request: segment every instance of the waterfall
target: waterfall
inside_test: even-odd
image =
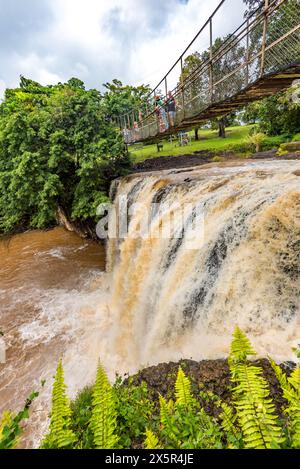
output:
[[[47,380],[41,395],[33,407],[26,440],[27,447],[37,447],[47,426],[53,377],[58,359],[62,357],[69,394],[73,399],[81,388],[94,382],[97,363],[100,358],[113,382],[116,373],[132,373],[140,368],[161,362],[189,358],[197,360],[227,357],[233,329],[237,323],[247,334],[260,356],[269,355],[279,361],[294,359],[291,348],[300,342],[300,161],[247,161],[210,164],[195,168],[131,175],[113,182],[111,189],[112,207],[110,211],[109,238],[107,245],[107,272],[103,271],[105,259],[103,247],[83,241],[72,234],[58,228],[49,232],[31,232],[15,236],[9,244],[2,242],[0,248],[2,263],[2,279],[0,295],[4,313],[1,326],[6,332],[4,337],[9,345],[8,361],[0,376],[0,411],[8,408],[20,409],[32,389],[38,389],[41,379]]]
[[[239,163],[211,165],[184,170],[132,175],[117,181],[112,189],[115,210],[124,215],[121,201],[126,200],[125,212],[128,216],[127,235],[111,237],[108,243],[108,259],[110,282],[109,314],[111,318],[110,346],[126,369],[184,357],[197,359],[222,357],[226,355],[234,327],[238,325],[248,334],[260,354],[271,354],[279,359],[292,358],[291,347],[300,341],[300,161],[247,161]],[[166,226],[170,235],[162,236]],[[120,223],[118,218],[115,227]]]

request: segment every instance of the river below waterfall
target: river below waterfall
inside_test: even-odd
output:
[[[40,381],[46,378],[46,384],[33,408],[33,412],[26,438],[26,445],[35,446],[47,423],[47,411],[52,380],[59,357],[65,357],[70,379],[69,384],[74,393],[80,386],[81,381],[92,379],[93,371],[86,377],[91,367],[89,361],[90,345],[93,349],[93,333],[100,337],[101,331],[97,329],[97,324],[101,324],[97,317],[101,293],[95,285],[105,267],[105,252],[103,246],[80,238],[76,235],[61,228],[57,228],[47,231],[34,231],[21,234],[0,242],[0,299],[1,303],[0,326],[6,346],[6,363],[0,366],[0,413],[6,409],[19,410],[32,390],[41,389]],[[84,352],[80,348],[84,343]]]
[[[208,164],[201,167],[128,176],[116,182],[112,187],[115,207],[119,209],[121,197],[126,198],[129,223],[127,236],[121,239],[110,237],[106,255],[101,245],[84,240],[60,228],[44,232],[29,232],[0,242],[0,299],[1,303],[0,326],[7,349],[7,362],[0,366],[0,409],[19,409],[31,390],[40,388],[40,379],[46,379],[46,385],[34,405],[26,433],[25,446],[36,447],[47,425],[52,379],[57,362],[62,357],[69,394],[73,398],[79,389],[92,382],[99,356],[112,378],[115,372],[132,372],[143,366],[183,358],[221,358],[227,355],[231,334],[236,324],[245,330],[260,355],[270,354],[279,361],[294,358],[290,348],[300,342],[300,161],[247,161],[222,164]],[[172,219],[171,236],[161,236],[161,229],[167,219]],[[147,213],[151,236],[139,234]],[[198,224],[196,210],[199,206],[203,217]],[[195,234],[202,243],[189,245]],[[181,205],[186,205],[187,211],[182,218]],[[105,273],[105,256],[107,260],[107,269]]]

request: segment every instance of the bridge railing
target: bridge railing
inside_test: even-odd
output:
[[[232,0],[223,0],[167,74],[152,91],[148,97],[149,108],[147,114],[141,117],[140,109],[117,118],[116,123],[122,130],[126,142],[130,143],[147,139],[163,134],[160,121],[154,109],[155,95],[160,95],[162,100],[166,103],[169,78],[176,68],[180,65],[178,80],[171,92],[176,101],[176,115],[174,126],[177,129],[183,128],[199,121],[199,115],[205,116],[205,110],[210,110],[209,115],[214,104],[222,103],[217,112],[226,114],[226,101],[265,75],[279,70],[286,64],[294,63],[300,56],[300,25],[299,14],[300,6],[298,0],[264,0],[257,10],[248,15],[234,31],[221,40],[213,42],[214,19],[224,4]],[[183,58],[201,35],[208,35],[209,48],[197,52],[198,61],[191,72],[186,76]],[[164,95],[160,90],[164,85]]]

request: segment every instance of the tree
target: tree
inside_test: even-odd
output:
[[[199,112],[210,104],[212,98],[213,102],[223,101],[241,89],[244,83],[245,78],[245,74],[242,68],[238,68],[243,62],[245,58],[245,49],[243,45],[237,43],[224,53],[221,52],[219,58],[213,63],[213,82],[217,83],[229,74],[228,79],[223,80],[219,85],[215,85],[211,91],[210,72],[209,67],[204,65],[209,62],[210,54],[210,50],[207,50],[202,53],[196,52],[187,57],[184,62],[183,71],[180,78],[181,82],[186,83],[184,87],[184,95],[187,111],[192,115]],[[225,139],[225,127],[234,116],[232,112],[229,116],[221,117],[213,120],[213,125],[217,123],[219,130],[219,136]],[[221,49],[223,45],[229,39],[233,41],[232,36],[226,36],[223,38],[217,38],[212,46],[212,51],[214,55]],[[234,79],[230,73],[235,70]],[[195,137],[198,131],[195,128]]]
[[[125,85],[120,81],[115,79],[110,83],[106,83],[103,85],[107,90],[103,95],[103,100],[105,109],[105,113],[108,119],[115,119],[130,113],[135,112],[136,119],[139,119],[139,110],[144,115],[146,115],[151,105],[148,96],[151,91],[150,87],[147,85],[141,85],[137,87]],[[121,124],[126,126],[129,122],[125,119]],[[132,120],[129,125],[133,125]]]
[[[187,78],[201,66],[202,62],[202,58],[199,52],[196,51],[192,54],[186,57],[184,61],[183,66],[182,72],[180,78],[180,83],[184,82]],[[197,106],[199,110],[200,101],[195,99],[198,95],[203,85],[203,79],[201,75],[196,75],[192,82],[188,87],[188,88],[185,92],[185,100],[191,102],[196,101],[192,104],[192,108],[193,107]],[[195,140],[199,141],[199,131],[200,127],[198,124],[194,129]]]
[[[250,105],[246,107],[243,118],[245,122],[258,122],[260,130],[270,135],[285,133],[293,134],[300,131],[300,114],[299,101],[293,99],[294,87],[284,91],[261,101]],[[290,0],[281,5],[268,19],[267,36],[267,43],[271,43],[297,26],[299,5],[298,0]],[[295,42],[298,38],[298,33],[296,29],[295,32],[279,42],[266,54],[266,60],[264,66],[264,70],[266,73],[274,71],[274,67],[280,67],[279,59],[281,56],[284,63],[293,63],[295,59]],[[251,52],[259,53],[261,49],[262,33],[262,24],[254,30],[250,36]],[[243,0],[247,7],[247,14],[253,14],[260,5],[263,9],[264,2],[253,0]],[[260,62],[259,59],[256,64],[256,73],[259,74]],[[273,56],[276,56],[276,62],[274,66]]]
[[[284,91],[280,92],[273,96],[266,98],[259,102],[248,105],[245,109],[243,115],[243,120],[248,123],[258,122],[259,129],[269,135],[278,135],[284,133],[292,135],[300,131],[300,109],[299,105],[293,97],[297,85]]]
[[[118,130],[105,119],[105,107],[103,99],[97,90],[85,90],[84,83],[74,77],[66,83],[53,86],[43,86],[22,76],[19,88],[6,90],[4,102],[0,106],[0,232],[5,233],[32,228],[43,228],[55,225],[58,207],[62,208],[68,217],[75,222],[84,222],[93,229],[96,222],[96,209],[101,202],[106,201],[111,179],[124,174],[129,162],[122,138]]]
[[[243,0],[247,7],[247,9],[245,13],[245,17],[246,17],[250,14],[254,13],[257,10],[259,6],[264,4],[264,1],[262,0]]]
[[[244,108],[241,115],[242,117],[242,121],[246,124],[256,124],[259,118],[259,107],[261,103],[261,102],[256,101],[256,102],[251,103]]]

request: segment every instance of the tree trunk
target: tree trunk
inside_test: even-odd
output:
[[[195,137],[195,141],[198,141],[199,139],[199,137],[198,133],[199,129],[198,127],[195,127],[194,130]]]
[[[225,122],[223,118],[222,118],[218,121],[219,129],[219,137],[224,138],[226,138],[225,127]]]

